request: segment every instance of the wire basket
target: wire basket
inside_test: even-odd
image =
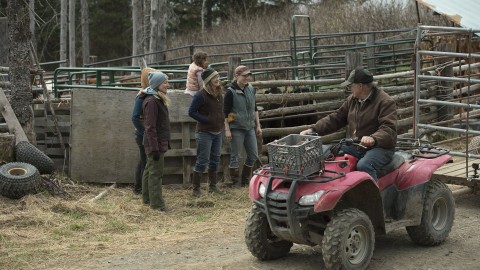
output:
[[[270,142],[267,146],[269,157],[269,164],[272,175],[293,177],[298,176],[303,176],[305,177],[317,172],[321,169],[322,155],[322,143],[320,137],[307,135],[291,134],[281,139]]]

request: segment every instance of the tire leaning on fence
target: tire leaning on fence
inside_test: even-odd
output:
[[[33,165],[25,163],[19,162],[13,162],[5,164],[0,167],[0,194],[5,197],[13,199],[18,199],[28,194],[34,194],[38,193],[41,189],[42,185],[42,180],[40,174],[37,169]]]
[[[31,164],[36,167],[41,174],[51,174],[55,169],[55,165],[53,161],[45,154],[29,142],[25,141],[20,141],[15,147],[15,153],[16,161]]]

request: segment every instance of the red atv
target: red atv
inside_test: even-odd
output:
[[[256,170],[249,184],[249,195],[253,204],[246,221],[245,236],[247,247],[254,256],[261,260],[270,260],[286,256],[294,243],[313,246],[321,245],[323,259],[327,269],[366,269],[373,254],[376,235],[383,235],[400,227],[405,227],[412,241],[419,245],[430,246],[438,245],[446,240],[453,225],[455,210],[454,200],[451,191],[444,183],[431,179],[435,170],[451,160],[447,150],[416,140],[399,140],[398,145],[416,150],[410,151],[397,151],[391,163],[378,172],[379,180],[375,181],[365,172],[356,171],[357,158],[343,153],[341,149],[345,145],[364,147],[351,139],[345,139],[330,147],[321,146],[320,137],[304,135],[290,135],[282,139],[283,143],[274,142],[269,145],[269,165]],[[271,151],[270,146],[275,146],[276,151]],[[316,158],[312,164],[311,157]]]

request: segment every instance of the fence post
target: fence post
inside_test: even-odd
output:
[[[441,81],[437,90],[436,96],[440,100],[448,101],[448,100],[452,99],[452,92],[455,86],[453,82]],[[448,106],[441,106],[438,109],[438,117],[439,121],[447,120],[448,119],[452,119],[453,115],[452,107]],[[454,52],[454,44],[440,43],[437,46],[437,51],[448,52]],[[439,76],[450,77],[454,77],[453,66],[449,65],[441,69]],[[452,60],[454,58],[442,57],[438,57],[435,61],[435,66],[441,65],[441,64]],[[451,124],[448,125],[451,126]]]
[[[235,68],[241,64],[241,57],[235,56],[229,56],[228,72],[227,79],[230,81],[232,81],[234,77],[234,72]]]
[[[190,61],[193,61],[193,58],[195,47],[194,43],[193,45],[192,43],[189,47]]]
[[[375,55],[375,46],[374,48],[375,42],[375,33],[371,33],[366,35],[366,43],[367,49],[366,47],[367,65],[368,69],[373,72],[373,68],[374,70],[376,66],[375,63],[375,59],[373,58]]]
[[[346,65],[345,72],[346,70],[345,78],[349,78],[348,77],[351,71],[358,67],[362,67],[363,65],[363,61],[362,54],[359,52],[346,52],[345,58],[346,57],[345,61]]]

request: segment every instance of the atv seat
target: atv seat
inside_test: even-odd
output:
[[[395,152],[392,159],[390,163],[389,163],[378,171],[377,172],[377,177],[380,178],[385,175],[401,166],[405,161],[404,155],[398,152]]]

